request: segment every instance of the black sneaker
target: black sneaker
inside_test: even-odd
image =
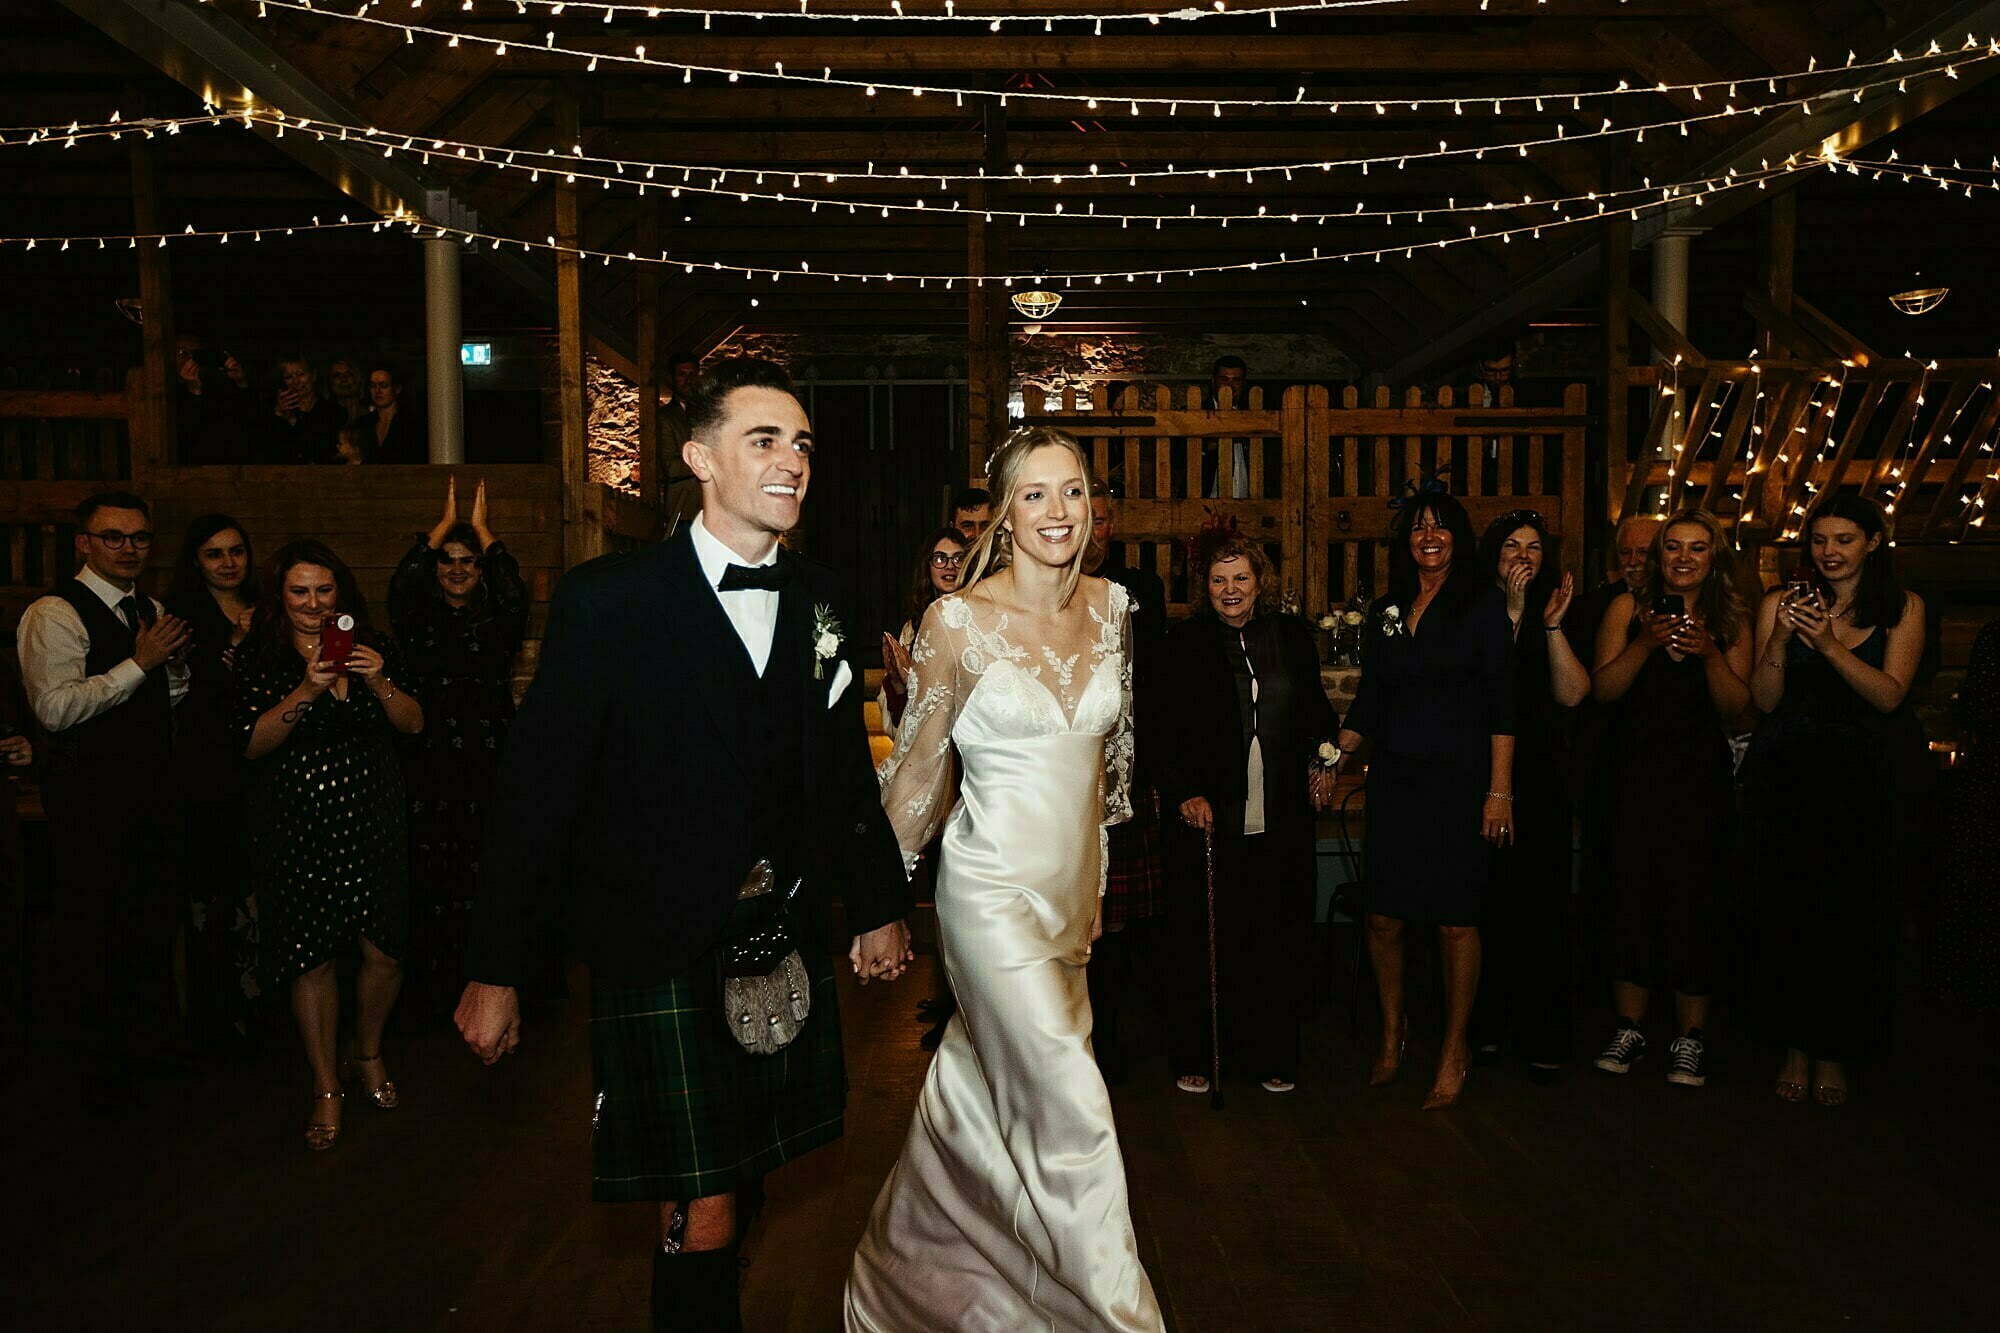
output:
[[[1692,1087],[1704,1087],[1706,1079],[1705,1045],[1697,1030],[1672,1042],[1669,1048],[1670,1059],[1667,1080],[1671,1084]]]
[[[1607,1045],[1593,1062],[1596,1069],[1612,1074],[1623,1075],[1644,1055],[1647,1045],[1643,1032],[1635,1025],[1621,1021]]]

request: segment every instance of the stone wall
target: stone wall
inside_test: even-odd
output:
[[[586,434],[589,478],[636,498],[641,493],[638,478],[639,456],[638,388],[632,382],[593,356],[586,356],[585,383],[587,418]]]

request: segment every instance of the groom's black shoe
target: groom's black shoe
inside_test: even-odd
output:
[[[737,1248],[733,1245],[725,1249],[670,1254],[658,1248],[654,1252],[651,1304],[652,1326],[656,1333],[743,1333],[739,1301],[739,1271]]]

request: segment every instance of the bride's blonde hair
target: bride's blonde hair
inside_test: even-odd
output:
[[[987,477],[994,504],[994,518],[969,551],[957,591],[961,596],[978,582],[1011,566],[1015,554],[1007,520],[1028,457],[1036,450],[1053,445],[1067,450],[1075,459],[1085,490],[1078,524],[1087,529],[1091,519],[1090,499],[1093,493],[1090,463],[1078,441],[1064,432],[1044,425],[1014,429],[1000,444],[989,459]],[[1062,602],[1066,607],[1078,587],[1089,544],[1087,537],[1076,545],[1076,553],[1065,569]]]

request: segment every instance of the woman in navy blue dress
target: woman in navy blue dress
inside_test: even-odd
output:
[[[1406,921],[1437,927],[1447,1000],[1446,1026],[1436,1079],[1424,1107],[1435,1110],[1456,1103],[1470,1065],[1467,1025],[1479,984],[1481,907],[1488,880],[1491,847],[1512,842],[1514,736],[1511,638],[1504,598],[1478,560],[1475,537],[1465,508],[1447,493],[1424,491],[1403,506],[1391,526],[1389,590],[1376,604],[1365,635],[1362,682],[1338,744],[1344,753],[1369,743],[1366,866],[1370,948],[1383,1016],[1382,1048],[1369,1079],[1375,1087],[1392,1081],[1399,1070],[1406,1031],[1403,978]]]

